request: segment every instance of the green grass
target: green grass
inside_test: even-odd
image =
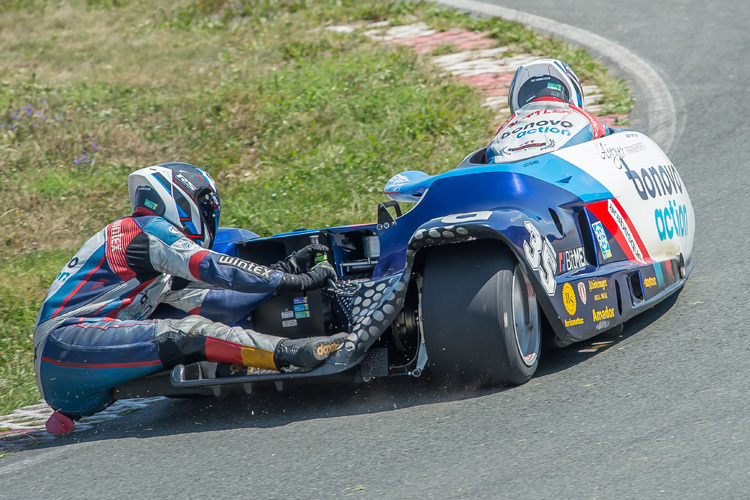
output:
[[[39,399],[33,375],[31,338],[38,309],[57,271],[87,238],[110,221],[128,213],[126,175],[137,168],[164,161],[186,161],[206,168],[220,182],[225,208],[221,225],[246,227],[266,236],[291,229],[373,221],[384,183],[401,170],[421,170],[434,174],[452,168],[469,152],[488,142],[499,123],[472,88],[439,76],[427,57],[417,56],[410,49],[374,43],[359,32],[344,35],[324,29],[325,25],[389,20],[393,25],[423,21],[440,30],[456,27],[488,30],[514,54],[530,53],[566,59],[583,79],[597,84],[605,91],[608,112],[628,112],[633,103],[623,83],[612,78],[585,52],[541,36],[521,26],[496,19],[482,20],[427,4],[373,0],[243,0],[6,0],[0,4],[0,197],[4,200],[0,215],[0,414]]]

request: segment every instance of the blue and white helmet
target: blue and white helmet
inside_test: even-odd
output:
[[[554,59],[539,59],[519,67],[514,76],[509,89],[508,102],[509,108],[512,114],[528,103],[538,98],[548,96],[557,98],[583,108],[584,95],[580,81],[567,63]]]
[[[185,163],[165,163],[137,170],[128,176],[128,186],[133,214],[144,215],[159,215],[178,228],[190,239],[204,248],[211,248],[219,225],[221,206],[219,193],[214,181],[208,173],[192,165]]]

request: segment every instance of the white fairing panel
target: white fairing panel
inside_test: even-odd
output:
[[[618,239],[623,240],[632,252],[633,260],[642,262],[661,261],[683,255],[686,264],[690,264],[695,230],[695,216],[686,187],[675,168],[659,146],[646,136],[636,132],[619,132],[594,141],[557,151],[552,154],[576,166],[591,175],[612,193],[615,199],[586,206],[594,215],[609,222],[608,228],[614,228],[613,234],[619,231]]]

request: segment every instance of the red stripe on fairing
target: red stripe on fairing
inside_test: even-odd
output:
[[[615,206],[622,215],[635,240],[638,247],[642,253],[645,261],[648,263],[652,263],[655,262],[651,259],[646,247],[628,215],[620,203],[616,198],[613,198],[612,201]]]
[[[60,361],[45,357],[41,357],[41,361],[47,363],[59,366],[78,368],[103,369],[110,368],[125,368],[134,367],[153,366],[162,365],[159,360],[137,362],[121,363],[77,363]]]
[[[602,200],[590,204],[585,207],[606,227],[613,236],[629,260],[641,264],[635,257],[624,235],[617,224],[609,213],[608,204],[609,200]],[[639,234],[632,223],[627,213],[616,198],[612,198],[611,200],[622,216],[634,239],[643,256],[644,262],[649,263],[656,262],[650,256]]]
[[[137,235],[142,231],[132,218],[124,218],[111,223],[107,228],[106,256],[111,268],[119,277],[125,281],[135,278],[135,272],[128,266],[125,253],[127,247]]]
[[[52,314],[50,318],[54,318],[66,305],[69,299],[80,291],[81,288],[85,285],[95,272],[99,270],[105,261],[106,257],[105,255],[99,262],[93,270],[89,272],[86,276],[71,293],[67,296],[63,300],[61,304],[56,311]]]
[[[242,345],[240,344],[212,337],[206,337],[205,342],[205,349],[206,359],[209,361],[243,365],[243,362],[241,353]]]
[[[189,260],[189,268],[190,272],[196,279],[200,280],[200,276],[199,272],[201,263],[203,259],[209,252],[208,250],[204,250],[196,253],[191,256]]]

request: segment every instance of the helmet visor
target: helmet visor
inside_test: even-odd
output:
[[[558,78],[548,75],[543,75],[532,78],[522,85],[519,90],[518,97],[519,106],[523,106],[533,100],[542,97],[554,97],[567,102],[569,101],[569,93],[564,83]]]
[[[211,241],[213,241],[219,225],[220,211],[220,203],[215,193],[207,191],[197,199],[202,218],[206,225],[210,233]]]

